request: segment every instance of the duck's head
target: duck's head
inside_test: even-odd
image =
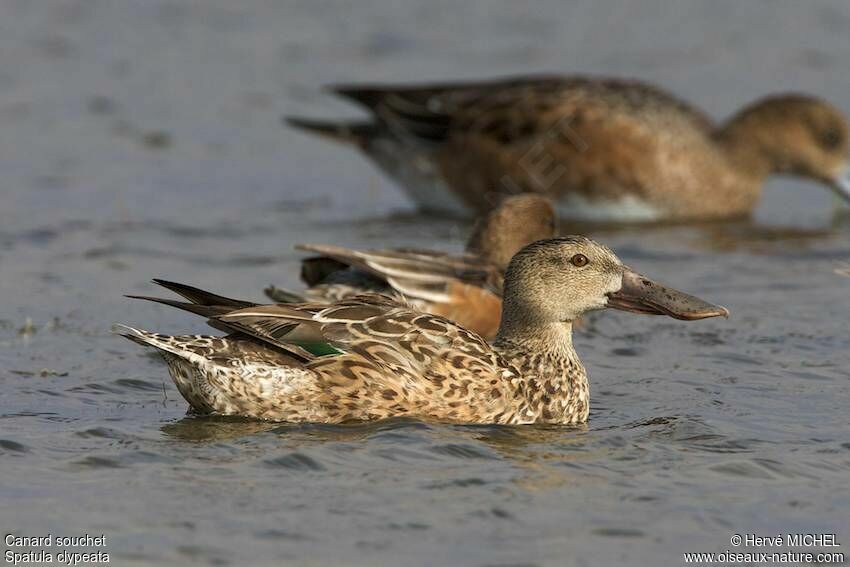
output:
[[[664,315],[683,320],[691,320],[730,315],[727,309],[655,282],[625,266],[610,249],[588,238],[580,236],[569,236],[534,242],[520,250],[511,261],[506,272],[503,305],[503,325],[535,326],[572,321],[590,311],[606,308],[614,308],[643,314]]]
[[[826,101],[806,95],[782,95],[766,98],[741,111],[726,125],[721,134],[721,138],[731,144],[730,150],[733,158],[755,171],[764,174],[773,173],[788,174],[812,179],[824,183],[850,204],[850,125],[844,112]]]
[[[555,236],[557,232],[557,216],[551,201],[544,197],[536,194],[522,194],[505,198],[498,206],[477,221],[467,244],[467,251],[481,256],[504,270],[513,256],[523,247],[533,242]]]

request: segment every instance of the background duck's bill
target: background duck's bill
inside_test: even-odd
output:
[[[725,308],[705,301],[696,297],[658,283],[626,267],[623,274],[622,286],[619,291],[609,294],[608,307],[637,313],[657,315],[664,315],[683,320],[695,320],[719,316],[728,317],[729,311]]]
[[[831,185],[836,193],[846,202],[850,205],[850,166],[848,166],[841,174],[834,179]]]

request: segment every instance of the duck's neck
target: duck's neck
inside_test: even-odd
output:
[[[503,323],[493,344],[494,348],[515,366],[521,377],[516,383],[518,397],[524,401],[521,413],[518,417],[517,422],[535,422],[569,424],[583,423],[587,418],[589,407],[589,390],[586,373],[573,347],[571,322],[529,325],[520,320],[503,318]]]
[[[504,272],[512,256],[517,250],[517,248],[508,246],[502,241],[504,236],[493,229],[488,218],[477,222],[467,242],[466,251],[480,257],[482,259],[496,266]]]
[[[493,345],[498,348],[515,348],[524,350],[530,353],[541,353],[558,354],[567,357],[575,357],[572,340],[572,322],[554,322],[546,324],[541,324],[515,317],[507,317],[503,314],[502,322]]]
[[[789,146],[784,126],[786,122],[786,114],[780,105],[769,99],[754,104],[745,108],[728,120],[715,134],[716,141],[720,144],[733,167],[742,175],[760,184],[771,174],[787,171],[791,168],[788,151]]]

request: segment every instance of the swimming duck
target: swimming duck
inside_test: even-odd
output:
[[[789,174],[819,181],[849,201],[848,155],[850,148],[848,121],[843,111],[818,98],[794,93],[767,97],[746,107],[719,126],[708,115],[662,90],[637,81],[600,78],[551,76],[518,78],[479,82],[409,86],[331,86],[331,92],[361,104],[373,115],[367,120],[343,122],[287,118],[290,125],[355,145],[404,188],[422,209],[459,214],[485,209],[495,193],[536,192],[557,200],[561,217],[587,221],[640,221],[714,219],[747,215],[756,207],[766,178],[773,174]]]
[[[336,301],[366,292],[398,294],[419,310],[446,317],[489,339],[494,338],[499,322],[503,274],[512,256],[524,246],[535,241],[556,236],[557,220],[551,201],[539,195],[525,194],[507,198],[496,208],[481,218],[473,229],[464,254],[452,254],[420,249],[354,250],[335,246],[311,244],[299,245],[299,249],[317,253],[321,256],[305,259],[302,264],[302,279],[310,288],[299,294],[273,287],[265,290],[267,296],[278,302],[327,302]]]
[[[126,327],[123,335],[141,345],[156,348],[164,358],[178,389],[195,413],[245,416],[275,421],[335,423],[381,419],[399,416],[463,423],[523,424],[532,423],[579,424],[587,420],[590,405],[587,374],[572,345],[572,321],[586,312],[607,307],[690,320],[729,315],[726,309],[654,282],[623,265],[610,249],[585,237],[571,236],[533,242],[519,251],[510,262],[505,277],[501,326],[492,347],[482,337],[443,317],[424,313],[382,294],[365,295],[330,304],[285,304],[257,305],[211,294],[185,285],[155,280],[189,301],[141,297],[184,309],[208,318],[212,325],[229,333],[225,336],[169,336]]]

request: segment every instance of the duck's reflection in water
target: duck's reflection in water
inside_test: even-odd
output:
[[[414,455],[417,460],[499,459],[513,465],[517,473],[512,482],[525,489],[538,490],[568,484],[592,482],[596,475],[583,469],[580,464],[603,457],[611,448],[596,444],[597,433],[586,426],[523,425],[519,426],[441,424],[403,418],[392,419],[375,422],[338,425],[276,423],[236,417],[216,416],[187,416],[181,420],[161,426],[161,431],[168,439],[197,443],[230,443],[239,447],[240,459],[270,455],[282,445],[289,451],[306,451],[337,443],[363,443],[375,440],[374,450],[380,457],[387,457],[397,450],[404,453],[404,458]]]

